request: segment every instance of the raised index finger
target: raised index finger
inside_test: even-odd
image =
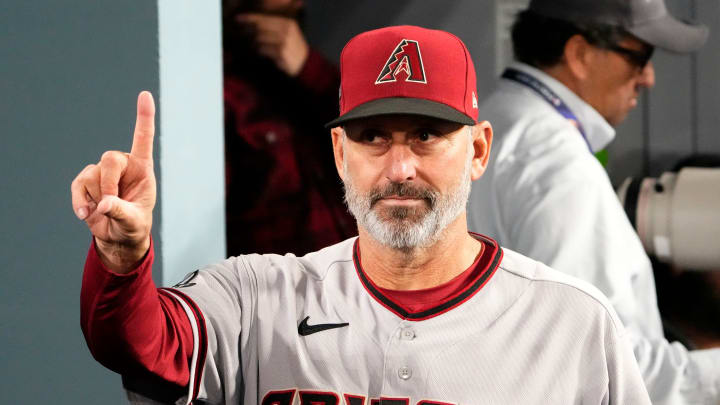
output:
[[[137,109],[137,116],[133,141],[131,152],[132,156],[139,158],[152,160],[153,144],[154,133],[155,127],[154,123],[155,107],[153,98],[150,92],[146,91],[142,91],[138,96]]]

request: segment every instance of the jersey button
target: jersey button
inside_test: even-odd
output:
[[[406,328],[401,331],[401,338],[405,340],[410,340],[414,339],[416,335],[415,334],[414,330],[410,328]]]
[[[402,367],[398,369],[398,375],[400,379],[405,380],[409,380],[412,375],[412,371],[413,370],[408,367]]]

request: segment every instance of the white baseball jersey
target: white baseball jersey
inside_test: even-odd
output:
[[[494,241],[479,237],[486,246],[479,263],[485,267],[467,287],[429,309],[413,313],[386,296],[365,276],[355,238],[304,256],[251,255],[232,258],[188,275],[176,288],[164,290],[179,300],[189,314],[195,341],[188,396],[177,402],[218,404],[309,405],[558,404],[646,404],[650,403],[622,326],[602,295],[589,285],[563,275],[517,253],[501,249]]]

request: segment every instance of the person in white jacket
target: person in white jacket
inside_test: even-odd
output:
[[[720,350],[689,351],[679,343],[670,343],[665,339],[658,309],[652,267],[640,241],[620,205],[605,171],[594,155],[614,138],[614,129],[636,105],[639,92],[654,85],[654,68],[650,60],[654,46],[680,53],[693,51],[704,45],[708,29],[679,22],[669,15],[662,0],[532,0],[527,10],[520,13],[511,31],[516,62],[506,69],[495,92],[479,106],[479,116],[492,122],[496,136],[492,157],[485,175],[473,185],[468,211],[469,230],[481,229],[501,244],[576,277],[589,281],[607,295],[630,333],[636,357],[652,400],[656,404],[720,404]]]

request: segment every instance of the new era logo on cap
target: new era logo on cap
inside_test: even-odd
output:
[[[326,125],[330,127],[340,125],[350,120],[378,115],[397,114],[422,115],[470,125],[477,123],[477,98],[475,70],[469,53],[460,39],[447,32],[412,26],[396,26],[365,32],[351,39],[344,48],[340,59],[341,79],[340,116]]]
[[[378,84],[397,81],[397,79],[420,83],[427,83],[419,45],[418,41],[413,40],[403,39],[396,47],[390,55],[385,65],[381,71],[375,83]]]

